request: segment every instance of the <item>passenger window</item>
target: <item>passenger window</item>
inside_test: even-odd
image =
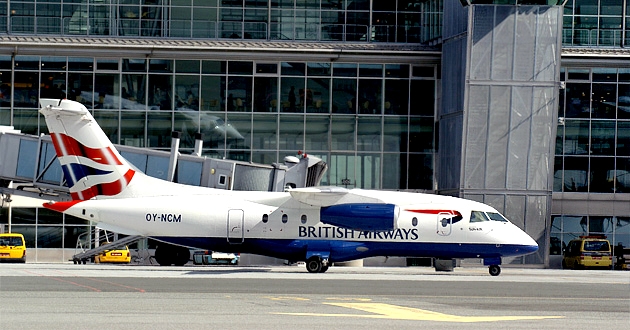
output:
[[[415,217],[413,217],[412,220],[412,226],[415,226],[413,227],[417,226],[418,222],[418,219]]]
[[[307,216],[306,215],[302,215],[301,218],[301,222],[302,224],[306,224],[307,220]]]
[[[480,222],[489,221],[489,220],[485,214],[484,212],[477,211],[473,211],[471,212],[470,223]]]
[[[268,215],[266,214],[265,213],[262,217],[262,221],[263,223],[267,223],[268,221]]]
[[[282,217],[282,223],[287,223],[288,219],[288,215],[287,214],[283,214]]]

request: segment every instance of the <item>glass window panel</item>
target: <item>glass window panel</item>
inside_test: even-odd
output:
[[[278,149],[296,152],[299,150],[304,150],[304,115],[280,115],[279,136],[279,145]]]
[[[336,77],[356,77],[357,75],[357,64],[353,63],[333,63],[333,75]]]
[[[435,74],[435,69],[434,67],[414,66],[412,68],[412,76],[415,77],[419,77],[434,78]]]
[[[591,154],[596,155],[614,155],[615,137],[615,121],[593,121],[591,125]]]
[[[175,106],[176,110],[199,110],[199,81],[200,77],[197,75],[177,75],[175,78]]]
[[[146,174],[152,177],[158,178],[163,180],[167,180],[167,175],[169,164],[169,157],[165,157],[150,155],[148,157]]]
[[[173,110],[172,87],[173,77],[169,75],[151,74],[153,75],[149,75],[148,98],[148,104],[150,110]]]
[[[382,77],[383,75],[383,65],[379,64],[360,64],[359,67],[359,76],[362,77]]]
[[[63,224],[63,214],[58,212],[42,208],[38,208],[37,213],[37,224],[42,225],[42,224],[47,225],[55,225],[59,224],[59,225]]]
[[[356,97],[357,81],[354,79],[347,79],[335,78],[332,82],[332,113],[356,113],[357,106]]]
[[[329,184],[336,186],[341,186],[350,189],[356,187],[355,172],[355,168],[356,158],[354,154],[332,153],[330,161],[328,164],[330,164],[329,170],[330,174],[330,180]]]
[[[36,208],[22,208],[12,207],[12,224],[19,224],[36,225]],[[12,231],[17,232],[14,227]]]
[[[228,78],[228,84],[227,111],[251,111],[252,87],[252,77],[240,77],[234,76]]]
[[[61,226],[37,226],[37,248],[61,248],[62,244],[63,230]]]
[[[593,72],[592,77],[593,82],[616,82],[617,80],[617,69],[615,68],[593,68]]]
[[[32,109],[15,108],[13,111],[13,124],[15,128],[21,131],[21,133],[28,134],[39,135],[39,126],[38,128],[39,120],[39,115],[36,109],[30,108]]]
[[[592,118],[607,118],[612,119],[616,118],[616,106],[617,94],[616,96],[617,85],[613,84],[608,84],[594,83],[592,89]]]
[[[429,116],[433,117],[435,113],[435,80],[411,80],[410,91],[410,114],[413,115]]]
[[[619,68],[618,71],[619,71],[618,78],[619,82],[630,82],[630,68]]]
[[[204,133],[204,143],[207,135],[218,134],[223,144],[224,136],[221,131],[223,128],[222,124],[223,120],[209,113],[201,113],[197,111],[179,111],[174,113],[174,130],[180,132],[180,148],[193,148],[195,145],[195,134],[199,132]],[[200,116],[203,116],[205,122],[202,130],[200,127]],[[207,148],[211,146],[204,144],[203,147]]]
[[[565,133],[564,154],[581,155],[586,155],[590,153],[589,146],[589,121],[583,121],[567,120],[564,127]]]
[[[555,149],[555,153],[556,155],[560,155],[564,154],[563,148],[564,142],[563,144],[564,136],[564,125],[558,125],[557,128],[556,145]]]
[[[81,58],[69,57],[68,60],[68,70],[71,71],[93,71],[94,65],[94,59],[92,58]]]
[[[19,56],[19,55],[15,57],[15,69],[18,70],[39,70],[40,64],[40,57],[38,56]]]
[[[119,78],[119,74],[109,74],[97,73],[95,76],[95,94],[98,94],[94,105],[95,109],[119,109],[119,104],[120,100],[119,93],[120,87]]]
[[[355,150],[354,135],[355,137],[355,118],[346,116],[332,116],[331,131],[331,144],[332,150]]]
[[[382,114],[382,80],[378,79],[359,79],[359,98],[358,109],[359,113],[364,114]]]
[[[381,151],[381,134],[382,130],[381,125],[381,117],[359,117],[357,125],[357,151]]]
[[[360,154],[360,152],[357,156],[357,180],[356,187],[363,189],[380,189],[381,185],[380,183],[381,171],[381,154]]]
[[[617,158],[616,160],[615,183],[615,192],[620,193],[630,193],[630,158]]]
[[[52,143],[53,142],[43,142],[42,140],[40,157],[38,165],[38,176],[41,176],[41,181],[46,182],[53,184],[60,184],[63,180],[63,175],[60,163],[56,158],[56,152]],[[44,174],[41,172],[45,170]]]
[[[329,100],[330,96],[330,85],[331,81],[330,78],[308,78],[307,81],[307,90],[312,94],[313,102],[307,107],[306,111],[310,113],[330,113],[330,104]]]
[[[590,192],[611,193],[613,192],[614,173],[615,163],[613,157],[591,157],[590,160]]]
[[[590,78],[590,70],[588,69],[572,68],[568,68],[567,70],[568,76],[568,80],[589,80]]]
[[[385,92],[384,113],[389,114],[406,115],[408,114],[409,86],[409,80],[391,80],[387,79],[385,82]]]
[[[617,107],[618,105],[617,118],[620,119],[630,119],[630,85],[626,84],[618,84],[618,96],[617,103],[618,101]]]
[[[41,72],[40,93],[40,98],[64,99],[66,96],[65,92],[66,88],[66,72]]]
[[[276,77],[254,77],[254,111],[259,112],[277,112],[279,107],[278,96],[277,98],[278,78]]]
[[[145,100],[147,75],[145,74],[122,74],[121,91],[121,109],[136,110],[146,110]]]
[[[226,85],[225,76],[201,76],[201,87],[200,104],[201,110],[220,111],[224,111],[226,104]],[[234,111],[234,102],[230,105],[232,106],[231,111]]]
[[[587,191],[588,179],[588,157],[565,157],[564,165],[563,182],[565,192],[583,192]]]
[[[102,110],[94,112],[94,117],[97,122],[111,142],[117,144],[119,143],[118,135],[119,129],[119,111],[115,110],[111,111]]]
[[[146,173],[148,155],[139,153],[132,152],[120,151],[121,156],[132,164],[137,168],[144,173]]]
[[[204,61],[206,60],[202,61],[202,73],[205,74],[223,74],[227,73],[227,62],[225,61]]]
[[[383,131],[384,137],[384,142],[383,151],[388,152],[406,152],[407,150],[408,122],[406,117],[384,117],[384,127]]]
[[[122,68],[123,72],[146,72],[146,59],[123,59],[122,62]]]
[[[277,72],[277,67],[278,67],[276,63],[268,64],[270,63],[257,63],[256,66],[256,73],[259,74],[265,73],[270,74],[276,74]]]
[[[559,100],[558,113],[558,117],[565,117],[565,89],[560,89],[559,92]]]
[[[69,225],[89,225],[89,221],[87,220],[82,219],[68,214],[64,214],[64,224]],[[75,246],[76,245],[72,245],[73,249]],[[76,243],[76,238],[75,241]]]
[[[127,145],[137,147],[145,147],[145,142],[146,112],[121,112],[121,118],[120,122],[121,130],[121,137],[120,144]]]
[[[228,120],[228,124],[232,127],[239,133],[240,137],[236,136],[233,138],[229,138],[227,144],[226,149],[251,149],[252,125],[252,115],[250,114],[228,113],[227,116]],[[249,160],[249,156],[248,156],[246,160]],[[232,159],[239,159],[237,158],[229,158]]]
[[[172,119],[172,113],[149,112],[147,119],[147,147],[154,148],[171,148]]]
[[[64,244],[63,248],[72,249],[76,248],[77,244],[77,240],[79,236],[89,231],[91,226],[86,225],[81,226],[64,226],[64,238],[63,236]],[[67,218],[69,216],[66,216],[66,220]]]
[[[313,106],[313,91],[304,89],[304,77],[281,77],[281,83],[280,112],[303,112],[305,104],[305,96],[308,96],[311,104],[309,105]],[[321,109],[321,102],[320,104],[319,103]]]
[[[228,73],[231,74],[242,74],[251,75],[253,72],[253,62],[237,61],[230,61],[228,64]]]
[[[76,101],[86,106],[89,110],[93,108],[94,95],[93,88],[93,73],[68,73],[68,99]]]
[[[154,73],[171,73],[174,71],[173,68],[174,67],[173,60],[163,59],[150,59],[149,62],[149,72]]]
[[[37,72],[24,72],[14,71],[14,77],[15,85],[14,83],[13,101],[15,107],[30,107],[34,108],[38,107],[39,78]],[[18,129],[22,128],[16,127]]]
[[[201,182],[202,169],[203,163],[184,160],[179,160],[177,166],[176,176],[175,181],[179,183],[184,184],[190,185],[199,186]]]
[[[277,115],[254,115],[253,119],[255,124],[253,128],[253,149],[277,149],[277,133],[278,125],[277,120]]]
[[[175,65],[175,69],[177,73],[199,73],[200,71],[200,61],[196,60],[176,60]]]
[[[38,144],[38,142],[33,140],[21,139],[19,144],[18,159],[17,161],[19,165],[16,170],[16,175],[23,178],[32,179],[35,174],[36,159]]]
[[[432,118],[411,118],[410,121],[409,144],[409,148],[410,152],[432,152],[433,148],[434,122]]]
[[[67,61],[66,57],[56,57],[50,56],[52,57],[42,57],[41,60],[41,66],[42,70],[65,71],[67,68]]]
[[[430,154],[409,154],[409,168],[412,169],[409,174],[408,185],[408,189],[416,189],[433,190],[433,156]]]
[[[590,101],[591,97],[590,84],[586,83],[567,83],[565,92],[566,94],[566,118],[586,118],[590,117]]]
[[[396,190],[397,189],[406,189],[407,172],[407,155],[398,153],[389,154],[385,153],[383,156],[383,172],[384,174],[382,180],[382,189]]]
[[[260,152],[252,152],[252,162],[258,163],[261,164],[273,164],[271,163],[277,162],[277,153],[276,151],[272,151],[262,152],[258,151]],[[263,188],[267,189],[267,187],[260,187],[261,189]]]
[[[282,62],[281,65],[281,73],[284,77],[286,75],[299,76],[304,76],[306,72],[306,67],[305,63],[293,62]]]
[[[630,122],[624,121],[617,121],[617,132],[616,136],[617,140],[616,149],[616,156],[630,156]]]
[[[119,69],[119,61],[116,59],[96,59],[97,70],[100,71],[118,71]]]
[[[329,150],[329,134],[330,120],[328,116],[310,116],[307,118],[307,122],[305,126],[305,151],[312,152],[313,150],[324,151]]]
[[[563,157],[559,156],[555,156],[554,167],[554,180],[553,191],[556,192],[562,192],[563,186]]]
[[[310,76],[330,76],[332,70],[331,69],[331,64],[329,63],[314,63],[311,62],[307,63],[307,75]]]
[[[408,78],[409,76],[409,65],[403,64],[386,64],[385,67],[385,77],[392,78]]]

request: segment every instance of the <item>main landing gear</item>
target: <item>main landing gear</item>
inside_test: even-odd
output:
[[[327,271],[329,267],[329,264],[327,259],[322,260],[321,257],[317,256],[313,256],[306,261],[306,268],[308,272],[313,273],[323,273]]]
[[[501,267],[498,265],[490,265],[489,268],[489,274],[492,276],[498,276],[501,272]]]

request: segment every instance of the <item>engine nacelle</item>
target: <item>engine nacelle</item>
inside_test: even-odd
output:
[[[397,228],[398,208],[393,204],[359,203],[349,203],[345,204],[333,205],[321,208],[320,213],[320,221],[323,223],[358,231],[390,231]]]

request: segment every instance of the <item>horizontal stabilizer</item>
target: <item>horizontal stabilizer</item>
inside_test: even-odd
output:
[[[352,203],[348,204],[341,204],[324,207],[320,209],[320,222],[357,231],[390,231],[396,228],[398,212],[396,206],[392,204],[358,203]]]

